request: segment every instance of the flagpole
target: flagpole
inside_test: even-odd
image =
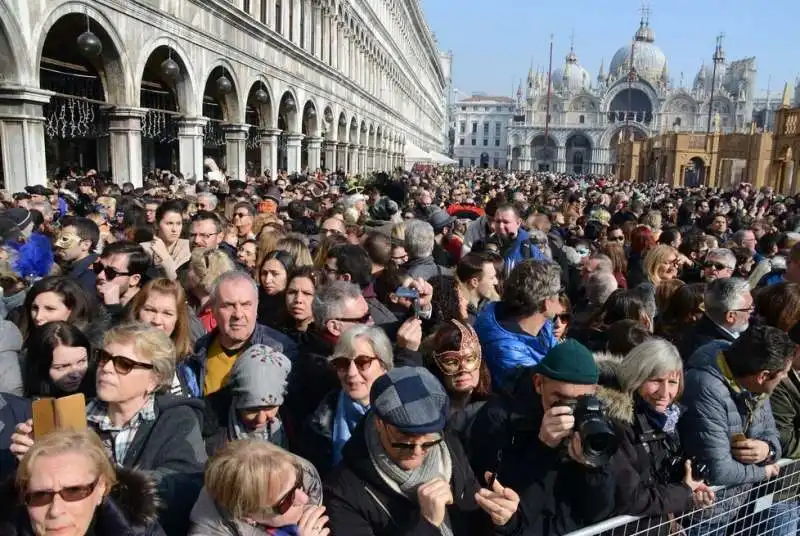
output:
[[[545,150],[549,151],[549,125],[551,117],[550,109],[551,105],[552,81],[552,69],[553,53],[554,33],[550,35],[549,55],[548,82],[547,91],[546,108],[547,108],[544,134],[545,138],[544,142],[545,144]]]

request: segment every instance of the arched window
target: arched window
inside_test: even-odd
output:
[[[584,124],[585,122],[585,117],[584,115],[580,115],[579,118],[579,124]]]
[[[682,118],[679,117],[675,119],[674,126],[681,126],[682,122]]]

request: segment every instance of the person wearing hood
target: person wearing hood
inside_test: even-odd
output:
[[[253,345],[241,354],[234,365],[223,389],[206,397],[206,422],[204,426],[206,435],[206,450],[211,457],[221,446],[230,441],[249,438],[258,439],[272,443],[285,449],[289,449],[289,439],[281,409],[284,401],[289,375],[292,365],[290,360],[283,354],[265,345]]]
[[[713,503],[714,493],[703,480],[704,474],[693,466],[702,467],[702,460],[690,460],[684,456],[677,427],[683,409],[677,402],[683,387],[683,363],[677,350],[671,343],[659,338],[651,338],[637,346],[621,359],[603,353],[596,356],[600,372],[600,388],[598,395],[606,404],[608,415],[614,419],[620,443],[619,453],[615,459],[617,513],[621,514],[654,517],[655,525],[667,514],[678,514],[696,508],[703,508]]]

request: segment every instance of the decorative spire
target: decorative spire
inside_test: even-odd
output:
[[[661,83],[665,86],[667,85],[669,81],[667,68],[667,64],[665,63],[662,70],[661,75],[661,80],[660,78]]]
[[[606,76],[604,70],[604,59],[605,58],[601,59],[601,63],[597,79],[598,83],[602,85],[605,81],[606,80]]]
[[[725,62],[725,56],[723,46],[725,35],[726,34],[722,33],[717,36],[715,52],[713,57],[714,63],[721,64]]]
[[[787,82],[785,85],[782,99],[781,108],[787,108],[791,107],[791,103],[790,84]]]
[[[569,53],[566,58],[566,62],[569,64],[575,64],[578,62],[577,57],[574,51],[574,30],[570,34],[570,49]]]

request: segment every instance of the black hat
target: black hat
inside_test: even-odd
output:
[[[279,206],[281,203],[282,197],[280,189],[276,186],[269,186],[266,190],[263,196],[266,199],[270,199],[275,201]]]
[[[38,185],[27,186],[25,187],[25,191],[32,195],[47,195],[45,192],[45,187],[40,184],[36,184]]]
[[[435,232],[439,232],[445,227],[451,226],[456,219],[456,217],[449,214],[445,211],[439,208],[435,208],[429,213],[428,220]]]
[[[13,220],[5,215],[0,215],[0,242],[4,243],[12,241],[19,241],[22,236],[19,229]]]
[[[27,209],[20,207],[15,207],[5,211],[5,216],[12,220],[16,226],[20,229],[24,229],[27,225],[31,223],[31,217],[30,213]]]

